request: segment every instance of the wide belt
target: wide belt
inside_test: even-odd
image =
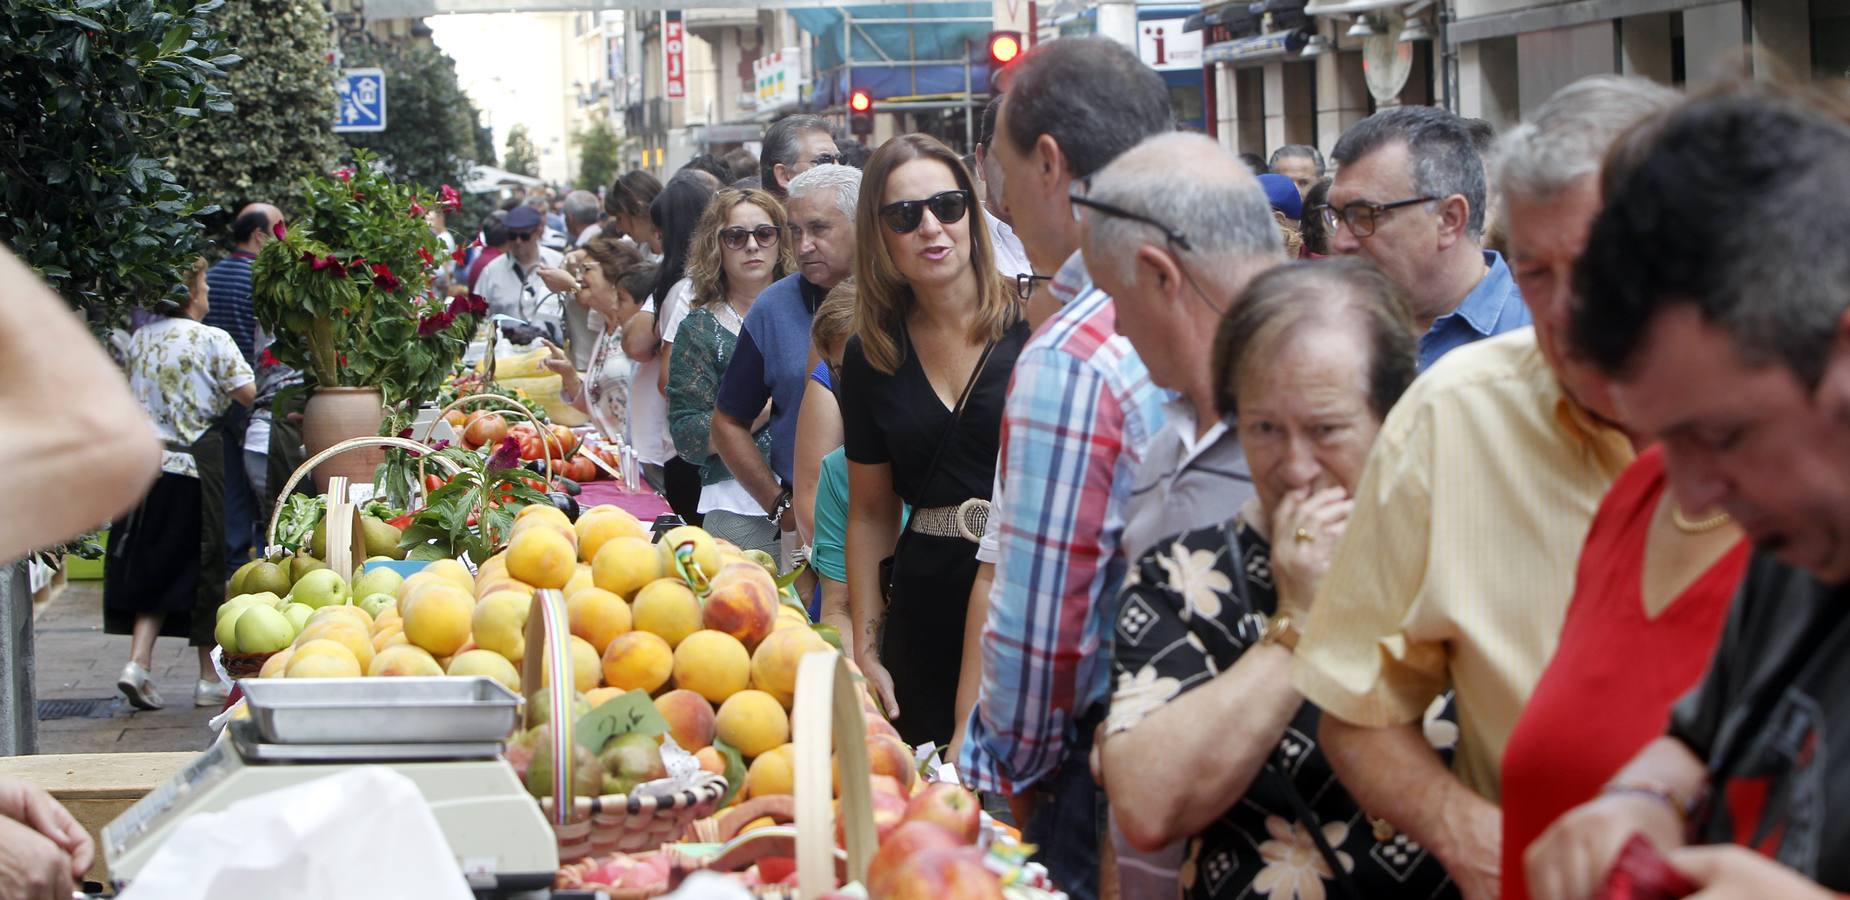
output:
[[[912,511],[908,524],[909,530],[929,536],[962,538],[973,543],[979,543],[985,531],[990,510],[990,501],[978,498],[971,498],[958,505],[916,509]]]

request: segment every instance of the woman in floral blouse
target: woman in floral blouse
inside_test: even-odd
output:
[[[199,677],[193,693],[196,706],[221,705],[229,689],[218,679],[210,660],[216,609],[224,598],[223,458],[218,420],[234,401],[249,407],[256,397],[253,372],[228,332],[200,323],[209,306],[203,259],[194,265],[185,297],[162,301],[161,317],[135,331],[128,345],[127,371],[130,388],[148,413],[165,445],[161,475],[139,507],[112,525],[105,580],[104,621],[106,634],[132,634],[131,654],[117,685],[135,707],[156,710],[164,704],[148,672],[156,636],[186,636],[199,653]]]
[[[588,415],[608,442],[629,441],[629,397],[636,364],[622,351],[624,324],[640,311],[638,296],[646,296],[656,277],[656,266],[645,261],[635,245],[614,237],[599,237],[567,256],[567,271],[580,281],[581,286],[573,295],[574,301],[599,314],[604,324],[593,349],[590,361],[582,377],[562,349],[551,344],[547,367],[562,376],[562,397]]]
[[[744,549],[761,549],[776,556],[779,549],[779,531],[756,500],[735,480],[711,444],[710,431],[719,384],[732,357],[745,316],[763,289],[795,268],[791,244],[782,240],[787,220],[782,206],[770,193],[757,189],[719,191],[696,227],[686,266],[693,293],[685,319],[664,321],[663,335],[673,334],[667,389],[669,431],[679,457],[702,468],[702,486],[698,507],[705,530]],[[768,406],[751,430],[769,460]]]
[[[1351,495],[1383,417],[1414,376],[1416,339],[1401,291],[1365,261],[1343,260],[1283,266],[1255,279],[1219,328],[1213,360],[1218,408],[1236,425],[1259,497],[1222,526],[1183,534],[1149,552],[1127,576],[1114,638],[1114,692],[1101,746],[1101,769],[1116,821],[1131,843],[1149,851],[1185,838],[1188,849],[1178,877],[1184,896],[1198,898],[1436,897],[1455,893],[1437,859],[1405,837],[1375,826],[1336,780],[1316,741],[1319,711],[1297,693],[1288,676],[1297,631],[1347,522]],[[1455,725],[1429,716],[1428,736],[1445,749],[1455,740]]]

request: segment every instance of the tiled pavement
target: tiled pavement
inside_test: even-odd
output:
[[[114,684],[130,649],[128,636],[103,634],[101,581],[71,582],[61,594],[43,605],[35,614],[35,651],[36,695],[39,701],[108,699],[108,718],[41,719],[37,724],[40,754],[148,751],[195,751],[205,749],[212,736],[205,724],[218,710],[193,707],[192,688],[197,675],[197,653],[181,638],[161,638],[155,643],[153,677],[167,706],[159,711],[139,711],[128,705]]]

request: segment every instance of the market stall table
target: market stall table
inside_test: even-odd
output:
[[[593,506],[607,504],[618,506],[628,512],[646,525],[652,523],[660,516],[670,514],[672,509],[660,495],[644,487],[636,491],[629,491],[620,482],[612,480],[598,480],[582,483],[578,501],[581,509],[588,509]]]

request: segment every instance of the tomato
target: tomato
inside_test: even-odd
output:
[[[466,417],[461,411],[452,409],[444,413],[443,419],[450,424],[453,429],[460,430],[466,427]]]
[[[483,411],[475,414],[469,419],[463,432],[463,442],[472,449],[487,445],[498,444],[508,432],[508,426],[505,418],[498,413]]]
[[[536,433],[525,433],[518,437],[522,460],[537,460],[546,457],[546,449],[542,440]]]
[[[575,481],[584,482],[594,480],[598,475],[598,471],[594,463],[584,456],[581,455],[570,460],[560,472]]]

